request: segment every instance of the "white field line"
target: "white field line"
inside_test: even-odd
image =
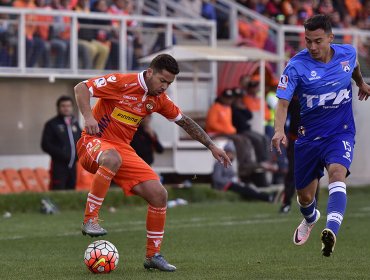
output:
[[[215,221],[211,221],[205,218],[195,218],[188,220],[174,220],[169,222],[166,227],[172,230],[176,229],[189,228],[216,227],[223,227],[247,225],[260,224],[273,224],[284,223],[290,221],[296,220],[299,222],[298,217],[283,217],[279,216],[274,218],[273,217],[265,218],[228,221],[220,221],[221,220],[225,220],[221,217],[219,221]],[[134,222],[123,223],[119,223],[109,224],[110,227],[109,232],[116,233],[124,232],[128,232],[145,231],[144,225],[146,221],[132,221]],[[58,233],[60,234],[38,235],[33,236],[31,235],[17,235],[4,237],[0,237],[0,241],[13,240],[17,240],[31,238],[63,237],[68,236],[76,236],[81,235],[81,231],[69,231],[71,232]],[[344,216],[347,218],[368,218],[370,215],[370,213],[354,213]],[[113,228],[118,225],[121,228]]]

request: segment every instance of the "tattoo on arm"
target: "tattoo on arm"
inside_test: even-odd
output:
[[[207,134],[196,122],[189,117],[185,115],[182,115],[182,118],[178,121],[176,121],[176,124],[183,128],[192,138],[198,141],[204,145],[208,148],[209,148],[211,144],[214,144],[210,137]]]

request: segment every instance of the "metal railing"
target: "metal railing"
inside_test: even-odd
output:
[[[239,33],[239,21],[243,21],[252,26],[255,22],[259,22],[268,27],[269,50],[280,56],[282,62],[277,65],[276,70],[276,75],[279,76],[282,72],[285,66],[284,61],[288,60],[293,55],[305,47],[302,37],[304,30],[302,26],[281,25],[270,19],[233,1],[227,0],[218,0],[215,4],[216,10],[227,17],[229,32],[228,40],[234,44],[243,40]],[[358,55],[364,77],[370,80],[370,31],[355,28],[351,29],[333,29],[336,38],[335,43],[351,43],[358,51]],[[139,0],[139,2],[143,2],[140,9],[136,11],[141,12],[150,11],[154,13],[155,8],[158,15],[168,16],[172,17],[179,13],[178,11],[182,6],[172,0],[145,1]],[[201,15],[195,14],[191,14],[187,11],[181,11],[182,16],[200,19]]]
[[[11,52],[13,60],[6,64],[0,59],[0,76],[7,77],[47,77],[51,79],[58,78],[78,78],[88,77],[95,74],[100,74],[114,70],[124,72],[133,70],[129,62],[133,53],[133,40],[129,37],[141,36],[141,56],[148,55],[153,51],[173,45],[175,41],[184,38],[193,44],[198,44],[216,46],[216,27],[214,22],[202,19],[168,18],[135,15],[129,16],[95,13],[84,13],[68,11],[61,11],[38,9],[19,9],[0,7],[0,35],[1,39],[0,48],[1,53]],[[70,35],[67,40],[68,50],[66,57],[66,66],[62,68],[55,68],[51,66],[44,67],[40,63],[31,68],[27,64],[27,57],[30,53],[29,43],[26,37],[27,29],[33,26],[43,26],[47,28],[54,25],[57,18],[64,18],[64,28],[70,30]],[[114,59],[118,60],[118,66],[114,69],[83,69],[80,64],[81,58],[79,52],[80,31],[82,29],[90,29],[94,31],[102,30],[108,33],[115,32],[115,43],[118,48],[117,55]],[[108,24],[88,24],[80,22],[82,20],[115,22],[115,26]],[[49,46],[49,54],[53,59],[53,51],[48,40],[44,40]],[[149,47],[159,42],[159,46],[153,48]],[[49,23],[43,20],[49,16]],[[107,40],[108,45],[113,42]]]

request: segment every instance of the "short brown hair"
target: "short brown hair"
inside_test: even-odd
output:
[[[160,54],[153,59],[150,64],[149,67],[153,69],[154,72],[158,72],[164,70],[165,70],[175,75],[176,75],[180,72],[178,64],[176,60],[171,55],[165,54]]]

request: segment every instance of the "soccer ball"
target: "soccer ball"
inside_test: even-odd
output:
[[[108,273],[115,269],[117,266],[119,258],[118,250],[116,248],[111,242],[104,240],[99,240],[90,244],[87,248],[84,255],[84,262],[90,271],[94,273]]]

